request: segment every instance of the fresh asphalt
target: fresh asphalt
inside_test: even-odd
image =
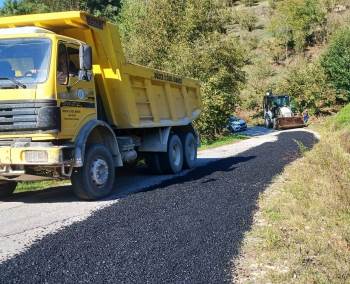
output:
[[[185,175],[164,182],[156,186],[144,188],[142,192],[128,195],[116,203],[97,211],[85,220],[71,225],[34,243],[28,250],[0,264],[0,283],[192,283],[222,283],[232,281],[232,262],[238,255],[245,232],[249,231],[257,205],[258,195],[265,190],[276,175],[282,172],[285,166],[299,157],[298,141],[311,148],[315,141],[314,134],[303,131],[281,132],[276,142],[268,142],[234,156],[215,161],[194,170]]]

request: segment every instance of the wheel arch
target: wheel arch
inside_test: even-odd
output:
[[[95,143],[105,145],[112,153],[113,159],[116,166],[122,166],[123,164],[116,136],[113,130],[106,122],[99,120],[91,120],[82,127],[77,136],[75,140],[75,151],[74,155],[75,163],[75,167],[79,167],[83,166],[86,147],[89,144]]]

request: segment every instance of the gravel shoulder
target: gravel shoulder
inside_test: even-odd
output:
[[[47,190],[42,192],[21,194],[0,204],[0,256],[3,262],[0,266],[1,282],[28,282],[29,278],[34,282],[54,282],[57,278],[65,282],[81,282],[119,281],[139,283],[144,282],[226,282],[230,277],[230,261],[238,252],[243,235],[250,227],[258,196],[268,185],[274,176],[282,171],[284,166],[298,157],[298,147],[295,140],[299,140],[310,147],[314,141],[314,135],[304,130],[274,132],[237,143],[199,152],[199,168],[179,176],[148,176],[142,170],[129,174],[121,174],[118,180],[118,192],[107,200],[96,202],[81,202],[76,200],[68,187]]]

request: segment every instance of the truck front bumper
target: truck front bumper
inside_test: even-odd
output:
[[[64,162],[65,164],[63,151],[66,147],[61,146],[39,147],[6,147],[0,147],[0,175],[1,173],[1,168],[10,165],[39,165],[56,166],[62,165]]]

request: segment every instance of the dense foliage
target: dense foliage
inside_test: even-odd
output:
[[[275,36],[283,42],[287,48],[294,48],[299,51],[303,50],[306,46],[311,45],[316,42],[323,39],[324,35],[324,29],[326,21],[326,12],[320,0],[285,0],[276,3],[276,12],[271,22],[271,29]]]

